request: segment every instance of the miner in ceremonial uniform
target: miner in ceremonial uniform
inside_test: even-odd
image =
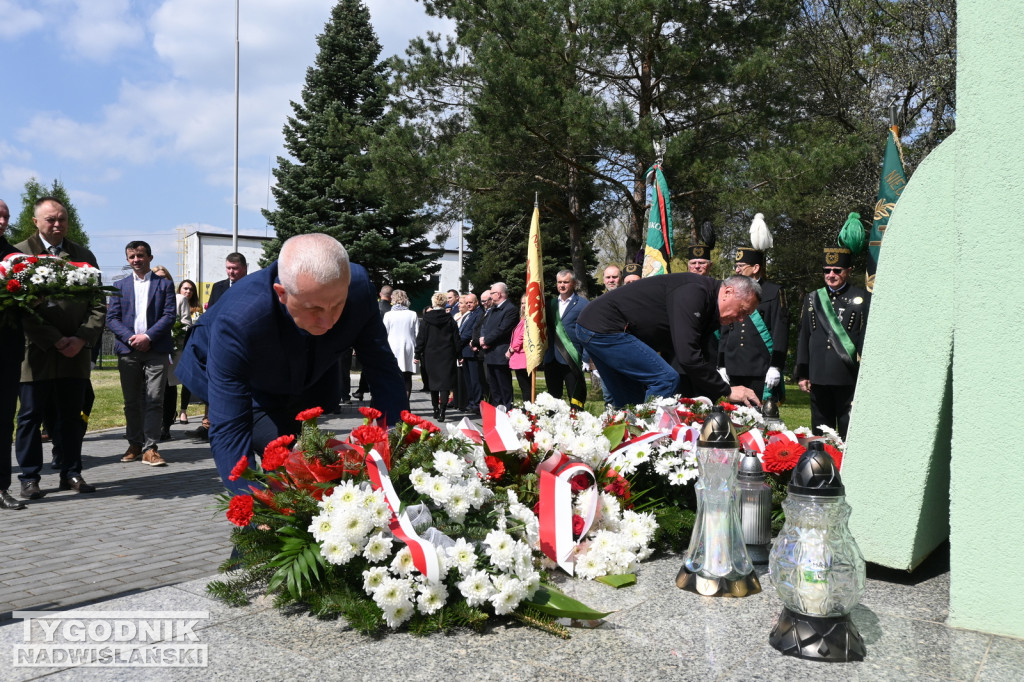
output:
[[[711,256],[712,247],[705,244],[697,244],[688,246],[688,272],[695,274],[709,276],[711,265],[712,265]]]
[[[788,313],[781,287],[765,279],[765,251],[772,246],[772,240],[761,214],[757,213],[751,225],[751,246],[740,246],[736,252],[734,270],[738,274],[750,277],[760,284],[762,296],[757,309],[750,315],[721,328],[719,344],[719,370],[725,380],[732,385],[742,385],[752,389],[762,401],[770,397],[781,398],[781,378],[788,351]]]
[[[824,249],[823,267],[825,286],[808,294],[803,301],[795,373],[800,389],[810,393],[812,425],[815,433],[821,435],[821,424],[834,429],[845,439],[853,400],[871,295],[865,290],[850,284],[851,250],[839,246]]]

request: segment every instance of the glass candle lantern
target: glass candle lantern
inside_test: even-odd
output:
[[[838,469],[820,441],[814,441],[801,457],[792,473],[787,498],[783,505],[786,521],[770,552],[769,571],[784,607],[778,623],[769,636],[769,642],[784,654],[809,659],[831,661],[863,660],[865,653],[863,641],[849,616],[865,588],[865,562],[847,524],[852,509],[846,502]]]
[[[737,465],[739,458],[739,443],[728,416],[720,407],[716,407],[704,422],[697,444],[697,455],[699,475],[695,488],[697,495],[697,516],[688,550],[676,581],[679,588],[707,596],[729,596],[740,597],[760,592],[760,585],[746,550],[740,517]]]
[[[755,453],[747,453],[740,461],[737,485],[739,489],[741,522],[744,539],[748,555],[754,564],[767,564],[769,557],[769,548],[771,541],[772,489],[766,482],[763,467]]]

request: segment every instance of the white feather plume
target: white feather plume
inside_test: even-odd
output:
[[[750,237],[753,248],[760,251],[765,251],[773,246],[773,238],[764,220],[763,214],[757,213],[754,217],[750,227]]]

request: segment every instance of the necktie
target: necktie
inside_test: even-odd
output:
[[[61,250],[60,246],[50,246],[48,249],[51,255],[55,256],[59,256]]]

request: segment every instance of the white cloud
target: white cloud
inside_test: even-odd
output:
[[[12,39],[31,32],[44,26],[46,22],[44,15],[36,9],[27,8],[12,0],[0,0],[0,39]]]
[[[4,163],[0,163],[0,191],[7,195],[6,197],[0,196],[10,205],[18,203],[20,195],[24,190],[26,181],[33,177],[38,178],[42,177],[39,172],[31,168]]]
[[[116,52],[142,44],[145,36],[142,20],[132,15],[129,0],[75,0],[76,9],[71,16],[62,20],[59,24],[67,45],[79,55],[91,60],[104,62],[109,60]]]
[[[108,197],[81,189],[69,189],[66,189],[70,199],[76,207],[106,206],[108,202]]]

